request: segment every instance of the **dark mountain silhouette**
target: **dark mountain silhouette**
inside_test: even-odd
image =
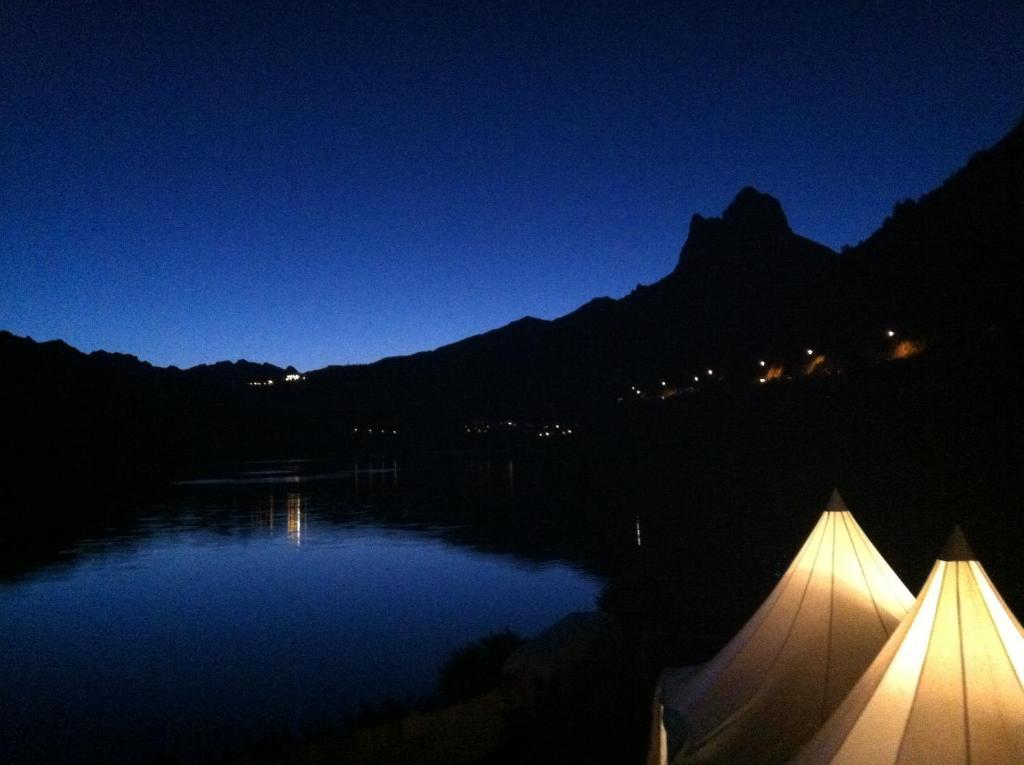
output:
[[[433,406],[455,407],[463,414],[511,415],[523,410],[552,413],[607,398],[631,382],[656,376],[679,379],[708,364],[726,360],[721,347],[729,347],[728,356],[765,353],[805,314],[818,309],[821,299],[815,288],[834,279],[839,257],[832,250],[792,233],[778,200],[749,187],[742,190],[719,219],[694,216],[675,271],[653,285],[639,286],[623,299],[597,298],[564,317],[549,321],[527,317],[495,330],[423,354],[387,359],[368,366],[330,367],[310,375],[316,388],[351,389],[357,398],[382,402],[379,412],[402,410],[405,403],[427,398]]]
[[[938,189],[913,202],[901,202],[875,235],[840,255],[791,231],[779,201],[750,187],[743,189],[718,219],[694,215],[676,267],[670,275],[619,300],[599,297],[560,319],[545,321],[527,317],[504,327],[432,351],[361,366],[327,368],[312,375],[314,386],[366,403],[368,413],[402,412],[412,416],[420,405],[457,413],[502,416],[526,411],[551,413],[610,398],[636,382],[662,377],[678,382],[707,367],[737,367],[766,356],[791,358],[800,348],[823,345],[849,355],[868,338],[893,325],[920,333],[960,332],[969,327],[1018,324],[1021,296],[1016,260],[1024,250],[1024,123],[990,149],[979,153]]]
[[[846,301],[844,307],[851,315],[871,321],[883,316],[888,320],[946,329],[965,321],[973,325],[987,321],[1019,326],[1022,292],[1018,266],[1024,250],[1024,121],[994,146],[975,155],[940,187],[917,200],[901,200],[875,234],[843,254],[845,294],[861,302]]]
[[[219,385],[236,388],[249,382],[280,378],[296,371],[293,367],[282,368],[271,364],[250,362],[243,359],[235,362],[223,361],[212,364],[203,364],[182,370],[175,366],[165,367],[155,366],[132,355],[99,350],[86,354],[60,340],[37,342],[28,337],[19,337],[5,330],[0,330],[0,355],[11,370],[18,370],[22,379],[32,380],[36,384],[45,384],[46,380],[72,373],[80,382],[83,375],[90,378],[105,378],[111,382],[121,379],[177,382],[182,384]]]
[[[364,365],[329,367],[308,374],[303,382],[255,388],[246,383],[282,377],[293,370],[241,361],[182,369],[155,367],[128,355],[99,352],[84,354],[59,341],[40,343],[0,332],[1,394],[9,414],[3,425],[6,441],[22,445],[10,475],[42,476],[48,463],[74,464],[98,486],[109,486],[211,459],[343,448],[354,424],[377,422],[419,434],[455,432],[468,418],[542,419],[555,416],[606,422],[621,415],[616,402],[636,386],[648,389],[662,381],[681,391],[697,374],[704,397],[686,412],[699,412],[713,396],[732,389],[745,396],[756,384],[758,358],[796,365],[807,347],[827,349],[828,356],[853,363],[876,349],[885,326],[927,338],[939,350],[981,333],[1018,331],[1022,298],[1016,260],[1024,250],[1024,125],[1019,125],[995,146],[979,153],[940,187],[915,202],[900,202],[878,232],[840,255],[793,232],[777,199],[749,187],[741,190],[719,218],[694,215],[676,267],[669,275],[620,299],[598,298],[551,322],[530,317],[435,350]],[[1007,363],[993,356],[978,363],[996,365]]]
[[[260,427],[260,411],[246,410],[248,381],[282,377],[293,369],[242,361],[203,365],[186,370],[157,367],[130,355],[104,352],[82,353],[61,341],[37,342],[0,330],[0,357],[4,373],[0,380],[0,398],[6,411],[1,427],[5,442],[16,446],[4,472],[10,478],[0,492],[21,495],[39,481],[52,490],[66,485],[88,493],[113,494],[124,488],[161,480],[175,469],[207,460],[222,451],[230,455]],[[51,474],[63,478],[54,484]]]

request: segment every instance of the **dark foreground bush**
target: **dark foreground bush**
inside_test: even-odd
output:
[[[509,629],[488,635],[453,652],[441,668],[438,691],[444,704],[452,704],[471,698],[494,687],[500,680],[503,666],[510,654],[525,641]]]

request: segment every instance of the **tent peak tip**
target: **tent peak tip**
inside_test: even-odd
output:
[[[837,488],[833,488],[831,495],[825,507],[826,512],[849,512],[849,511],[844,501]]]
[[[967,541],[965,536],[960,526],[956,525],[949,536],[939,556],[939,560],[951,562],[956,561],[976,561],[977,558]]]

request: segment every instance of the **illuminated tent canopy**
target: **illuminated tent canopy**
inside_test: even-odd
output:
[[[911,607],[914,599],[848,511],[838,492],[834,492],[813,530],[771,594],[737,635],[710,661],[688,677],[667,670],[660,683],[660,724],[653,727],[650,763],[781,762],[792,756],[819,728],[848,693]]]
[[[957,528],[937,562],[910,613],[833,716],[799,755],[798,763],[871,763],[875,764],[948,763],[981,764],[1024,762],[1024,634]]]

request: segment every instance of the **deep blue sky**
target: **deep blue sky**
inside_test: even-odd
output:
[[[34,0],[0,5],[0,329],[182,365],[242,357],[310,368],[432,348],[527,315],[553,318],[600,294],[617,297],[672,270],[692,212],[718,215],[740,187],[749,183],[780,198],[796,231],[836,248],[868,236],[899,199],[924,193],[1010,129],[1024,109],[1024,3],[872,3],[613,5],[536,3],[311,4],[45,3]]]

